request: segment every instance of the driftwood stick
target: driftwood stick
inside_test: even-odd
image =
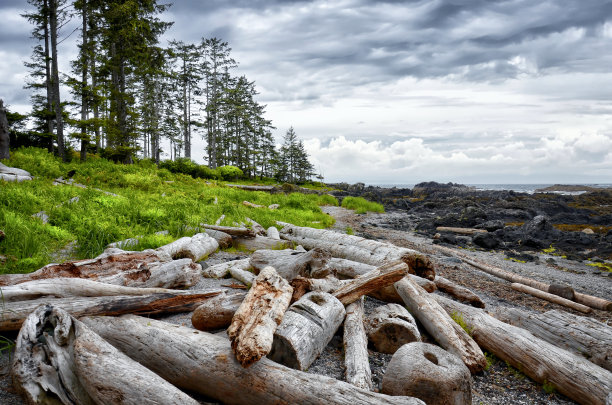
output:
[[[566,299],[559,296],[542,291],[538,289],[534,288],[518,283],[512,283],[511,288],[517,291],[532,295],[532,296],[546,300],[550,302],[570,308],[583,313],[589,313],[593,310],[589,307]]]
[[[477,295],[469,289],[461,286],[443,277],[437,276],[434,281],[436,286],[439,290],[444,292],[460,301],[468,304],[478,308],[484,308],[485,304],[478,295]]]
[[[534,336],[524,329],[501,322],[479,309],[456,302],[441,296],[435,296],[436,300],[442,305],[447,312],[460,314],[472,331],[472,335],[482,348],[495,355],[521,371],[537,382],[542,384],[546,383],[551,384],[561,393],[581,404],[610,404],[612,400],[612,373],[582,358]]]
[[[482,371],[486,365],[486,360],[484,355],[481,350],[471,337],[454,321],[434,299],[433,294],[429,294],[410,279],[404,278],[395,284],[395,288],[404,301],[408,309],[420,322],[429,333],[443,348],[459,357],[472,373],[476,373]]]
[[[344,325],[343,339],[346,371],[345,376],[347,382],[360,388],[368,390],[372,389],[371,369],[370,369],[368,353],[368,340],[364,326],[364,299],[362,297],[346,307],[346,315]]]
[[[440,232],[449,232],[466,235],[472,235],[478,233],[487,233],[487,230],[481,229],[470,228],[452,227],[448,227],[440,226],[435,229]]]
[[[201,223],[200,226],[204,228],[209,229],[220,231],[233,236],[255,237],[255,232],[251,229],[239,227],[234,227],[224,226],[205,224]]]
[[[362,296],[378,290],[403,278],[409,270],[407,265],[401,261],[395,261],[383,265],[370,272],[350,281],[339,289],[335,291],[333,295],[341,301],[345,305],[352,303]]]
[[[223,337],[187,328],[135,316],[125,316],[120,318],[96,317],[84,318],[83,322],[116,347],[179,388],[199,393],[227,404],[243,405],[281,403],[316,405],[323,403],[345,405],[399,404],[424,405],[422,401],[414,398],[397,396],[393,397],[366,391],[336,379],[294,370],[264,358],[246,370],[235,360],[228,340]]]
[[[274,332],[282,320],[283,316],[289,305],[293,290],[289,283],[277,274],[274,268],[266,267],[259,273],[247,295],[234,316],[228,331],[228,335],[232,344],[232,348],[238,361],[246,368],[250,366],[269,353],[272,346]]]

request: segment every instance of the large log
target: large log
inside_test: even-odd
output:
[[[229,327],[235,313],[246,296],[246,292],[242,291],[226,291],[222,293],[205,301],[205,302],[195,309],[192,315],[192,324],[196,329],[206,331],[216,330]]]
[[[456,284],[453,282],[443,277],[437,276],[435,277],[434,282],[437,288],[438,289],[459,300],[460,301],[479,308],[484,308],[485,304],[478,295],[477,295],[469,289]]]
[[[225,249],[231,247],[233,242],[232,239],[231,235],[221,231],[210,229],[204,229],[204,232],[216,240],[219,245],[220,249]]]
[[[189,287],[196,284],[200,278],[201,266],[188,259],[184,259],[173,261],[169,255],[151,250],[147,250],[140,252],[130,252],[112,248],[106,250],[99,256],[93,259],[66,262],[61,264],[50,264],[32,273],[26,274],[10,274],[0,275],[0,286],[19,284],[28,281],[60,277],[83,278],[112,284],[139,287],[149,287],[176,288]]]
[[[397,304],[389,304],[378,307],[371,312],[365,321],[366,332],[369,340],[378,352],[383,353],[392,354],[405,344],[417,341],[421,341],[421,336],[413,317],[404,306]]]
[[[352,303],[362,296],[381,289],[403,278],[407,273],[409,269],[407,265],[401,261],[393,261],[383,265],[370,272],[363,275],[350,281],[334,292],[334,296],[340,300],[345,306]]]
[[[512,289],[534,296],[565,307],[570,308],[583,313],[589,313],[593,310],[589,307],[564,298],[557,295],[551,294],[538,289],[534,288],[518,283],[512,283],[511,286]]]
[[[185,258],[189,258],[196,262],[204,259],[209,255],[219,249],[219,245],[217,241],[206,233],[200,233],[190,237],[183,237],[167,245],[157,248],[156,250],[164,252],[171,256],[174,259]]]
[[[433,297],[435,295],[426,292],[409,278],[405,278],[395,283],[395,287],[398,293],[402,298],[408,309],[420,322],[430,335],[445,349],[451,353],[457,355],[464,363],[473,374],[482,371],[486,365],[486,360],[484,355],[479,347],[474,341],[444,310],[436,301]]]
[[[274,267],[279,275],[291,282],[295,277],[300,276],[308,278],[321,278],[326,276],[330,273],[326,268],[326,264],[330,257],[329,252],[316,248],[307,252],[303,252],[290,249],[280,250],[257,250],[251,255],[250,262],[251,265],[257,272],[268,266]]]
[[[344,321],[343,340],[344,349],[345,377],[347,382],[360,388],[371,390],[372,386],[371,371],[369,363],[368,350],[368,340],[364,326],[364,297],[350,304],[346,308],[346,316]]]
[[[250,366],[269,353],[272,346],[274,332],[281,322],[290,302],[293,290],[289,283],[277,274],[274,268],[266,267],[259,273],[247,295],[234,315],[232,322],[227,332],[231,342],[232,348],[237,359],[245,368]]]
[[[495,312],[494,316],[502,321],[527,330],[537,337],[548,342],[586,358],[590,361],[612,372],[612,327],[591,318],[576,315],[563,311],[552,310],[544,313],[529,313],[518,309],[505,307]]]
[[[205,224],[201,223],[200,226],[204,228],[209,229],[220,231],[230,235],[234,237],[235,236],[249,237],[251,238],[255,237],[255,233],[252,229],[239,227],[234,227],[224,226]]]
[[[388,303],[404,304],[403,299],[399,295],[393,285],[389,285],[377,291],[372,292],[368,294],[369,296]],[[416,283],[422,288],[429,293],[435,292],[437,288],[435,283],[431,281],[415,275],[411,274],[407,274],[406,276]]]
[[[131,357],[178,387],[188,391],[197,392],[227,404],[249,405],[254,404],[292,404],[317,405],[322,403],[348,405],[393,404],[425,404],[421,401],[408,397],[392,397],[363,390],[333,378],[297,371],[264,358],[246,370],[235,360],[229,341],[223,337],[154,320],[129,315],[118,318],[90,317],[81,320],[109,342]]]
[[[177,291],[170,293],[160,293],[136,296],[73,297],[65,298],[42,298],[28,301],[8,302],[0,306],[0,331],[19,330],[27,317],[40,305],[47,304],[62,308],[67,312],[76,317],[91,315],[119,315],[129,313],[154,315],[158,314],[182,312],[191,312],[209,298],[219,294],[222,290],[211,290],[209,291]]]
[[[223,278],[230,274],[233,269],[246,271],[252,268],[250,264],[250,260],[247,258],[243,259],[235,260],[217,264],[212,266],[207,267],[202,270],[202,276],[209,278]]]
[[[437,295],[436,300],[444,307],[447,312],[460,314],[467,325],[471,328],[473,337],[482,348],[495,355],[521,371],[537,382],[551,384],[561,393],[581,404],[595,404],[602,405],[612,403],[612,373],[592,363],[585,359],[538,338],[526,330],[497,320],[480,309],[465,305]]]
[[[481,229],[470,228],[452,227],[448,227],[440,226],[435,229],[440,232],[448,232],[466,235],[473,235],[477,233],[487,233],[487,230]]]
[[[332,338],[345,317],[345,309],[341,302],[330,294],[321,292],[310,292],[291,305],[285,313],[281,323],[275,331],[273,343],[268,358],[286,366],[300,370],[306,370],[321,353]]]
[[[253,238],[249,237],[233,237],[233,247],[237,249],[252,252],[264,249],[289,249],[294,245],[288,241],[271,238],[264,236],[257,235]]]
[[[412,273],[431,280],[436,276],[431,260],[425,255],[414,250],[360,237],[327,230],[300,227],[285,223],[278,222],[285,227],[280,231],[282,237],[310,249],[317,247],[328,249],[333,256],[352,260],[377,266],[385,262],[401,260],[408,264]]]
[[[59,308],[43,305],[29,316],[19,334],[16,343],[15,357],[12,370],[14,384],[29,403],[36,404],[135,404],[151,403],[166,404],[197,404],[199,403],[145,367],[130,358],[108,343],[86,326]]]

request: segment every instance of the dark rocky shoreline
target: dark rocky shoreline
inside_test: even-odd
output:
[[[441,242],[467,248],[477,248],[489,250],[502,250],[515,259],[527,261],[535,259],[529,252],[548,250],[575,260],[589,260],[607,266],[604,262],[612,260],[612,189],[597,189],[578,195],[565,195],[552,192],[522,193],[505,190],[479,190],[463,185],[451,183],[445,184],[427,182],[418,184],[412,189],[373,187],[360,183],[349,185],[344,183],[330,185],[336,189],[331,193],[340,199],[346,196],[358,196],[384,204],[386,211],[397,211],[406,213],[389,226],[399,230],[414,230],[423,235],[434,238]],[[478,228],[489,232],[469,236],[437,231],[438,227]]]

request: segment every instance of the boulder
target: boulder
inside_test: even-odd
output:
[[[472,243],[485,249],[493,249],[499,246],[500,242],[499,238],[495,234],[489,233],[475,233],[472,238]]]

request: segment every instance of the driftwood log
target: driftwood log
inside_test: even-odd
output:
[[[64,309],[67,312],[76,317],[91,315],[117,315],[129,313],[151,315],[181,312],[191,312],[209,298],[220,294],[221,290],[212,290],[208,291],[178,291],[170,293],[160,293],[136,296],[73,297],[65,298],[42,298],[28,301],[8,302],[0,307],[0,331],[12,331],[20,329],[25,319],[38,307],[43,304],[47,304]]]
[[[235,313],[246,296],[246,292],[242,291],[229,291],[225,290],[220,294],[207,300],[195,309],[191,318],[193,327],[199,330],[208,331],[230,327],[229,326]]]
[[[220,249],[225,249],[231,247],[233,242],[231,235],[221,231],[210,229],[203,229],[204,232],[216,240],[219,245]]]
[[[326,230],[295,226],[291,224],[278,222],[284,226],[280,232],[282,238],[292,241],[303,246],[307,249],[318,247],[329,250],[332,256],[351,260],[377,266],[385,262],[400,260],[404,261],[410,268],[412,273],[431,280],[436,276],[431,260],[425,255],[414,250],[396,246],[391,244]]]
[[[200,233],[190,237],[182,237],[167,245],[157,248],[156,250],[166,253],[174,259],[185,258],[189,258],[196,262],[202,260],[219,248],[219,245],[217,241],[206,233]]]
[[[15,386],[29,403],[38,404],[135,404],[151,403],[164,404],[199,404],[197,402],[150,370],[133,360],[108,343],[89,328],[59,308],[43,305],[31,314],[27,319],[17,338],[14,363],[12,371]]]
[[[321,278],[327,276],[329,272],[326,267],[326,263],[331,258],[329,252],[317,248],[307,252],[303,252],[290,249],[280,250],[257,250],[251,255],[250,264],[257,272],[268,266],[274,267],[279,275],[289,281],[292,281],[295,277],[300,276],[310,278]]]
[[[247,223],[256,234],[257,235],[266,236],[266,229],[257,222],[250,218],[246,217],[245,216],[245,220]]]
[[[370,272],[352,280],[335,291],[333,295],[341,301],[344,305],[348,305],[363,296],[392,284],[401,279],[406,275],[409,269],[407,265],[402,261],[394,261],[383,265]]]
[[[364,326],[364,297],[350,304],[346,308],[346,316],[344,322],[343,336],[345,372],[345,378],[347,382],[362,389],[371,390],[373,385],[372,382],[368,353],[368,340]]]
[[[370,296],[384,302],[390,303],[394,303],[403,305],[404,303],[403,299],[399,295],[393,285],[389,285],[377,291],[372,292],[368,294]],[[416,276],[412,274],[407,274],[405,277],[409,278],[416,283],[422,288],[429,293],[433,292],[437,290],[436,284],[429,280]]]
[[[232,266],[234,267],[230,267],[229,272],[232,278],[241,282],[247,286],[247,288],[251,286],[255,278],[255,274],[251,271],[238,268],[237,266]]]
[[[229,341],[222,337],[167,323],[129,315],[118,318],[100,317],[83,318],[83,322],[116,347],[179,388],[199,393],[227,404],[244,405],[278,403],[312,405],[324,403],[346,405],[399,404],[424,405],[422,401],[409,397],[392,397],[363,390],[333,378],[306,373],[286,367],[264,358],[246,370],[235,360]]]
[[[393,354],[404,344],[417,341],[421,341],[421,336],[413,317],[404,306],[397,304],[389,304],[378,307],[366,318],[365,322],[366,332],[369,340],[378,352],[382,353]]]
[[[224,226],[205,224],[201,223],[200,226],[207,229],[215,230],[223,232],[232,236],[233,237],[239,237],[237,236],[254,238],[256,234],[252,229],[240,227],[234,227]]]
[[[248,251],[253,252],[258,250],[269,249],[289,249],[294,245],[290,242],[285,240],[281,240],[272,238],[265,236],[257,235],[253,238],[249,237],[233,237],[233,245],[236,249]]]
[[[470,228],[452,227],[448,227],[440,226],[436,228],[436,231],[441,232],[448,232],[466,235],[473,235],[477,233],[487,233],[487,230],[481,229]]]
[[[266,267],[260,272],[239,308],[235,313],[227,332],[230,339],[232,348],[238,361],[245,367],[250,366],[269,353],[272,347],[274,332],[281,322],[290,302],[293,290],[287,281],[278,275],[273,267]]]
[[[447,312],[461,314],[466,324],[471,328],[473,337],[482,348],[495,355],[521,371],[537,382],[551,384],[561,393],[581,404],[590,404],[607,405],[612,403],[612,373],[592,363],[585,359],[538,338],[526,330],[500,321],[489,315],[482,310],[465,305],[440,296],[435,296],[436,300],[442,305]]]
[[[482,371],[486,365],[486,360],[482,351],[476,343],[444,310],[436,301],[433,294],[429,294],[426,292],[409,278],[404,278],[395,284],[395,288],[404,301],[409,311],[416,317],[431,336],[445,349],[451,353],[457,355],[464,363],[473,374]]]
[[[444,292],[460,301],[468,304],[478,308],[484,308],[485,304],[480,297],[473,292],[469,289],[461,286],[443,277],[437,276],[434,280],[437,289]]]
[[[538,298],[543,299],[556,304],[570,308],[583,313],[589,313],[593,310],[589,307],[570,300],[564,298],[557,295],[548,293],[543,291],[523,284],[517,283],[512,283],[511,286],[512,289],[531,295]]]
[[[246,271],[252,268],[250,264],[250,260],[248,258],[244,259],[235,260],[217,264],[212,266],[207,267],[202,270],[202,276],[209,278],[224,278],[230,274],[232,269],[234,269]]]
[[[345,309],[341,302],[330,294],[321,292],[310,292],[291,305],[285,313],[281,323],[275,331],[273,343],[268,358],[286,366],[300,370],[306,370],[321,353],[330,341],[341,324],[345,316]]]
[[[277,228],[273,226],[272,226],[268,228],[266,232],[266,236],[273,239],[280,240],[280,234]]]
[[[612,327],[591,318],[576,315],[563,311],[552,310],[544,313],[530,313],[514,308],[504,308],[495,312],[495,317],[504,322],[526,329],[536,337],[586,358],[590,361],[612,372]]]

